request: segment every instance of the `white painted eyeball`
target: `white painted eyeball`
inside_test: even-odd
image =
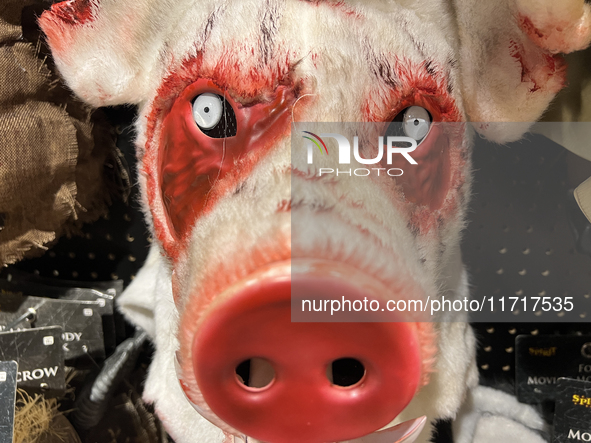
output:
[[[223,99],[218,95],[210,93],[203,93],[194,100],[192,107],[192,111],[193,117],[196,123],[201,129],[206,130],[214,128],[220,121],[222,117],[224,109]]]
[[[402,120],[402,128],[405,135],[419,141],[423,139],[428,133],[432,122],[430,113],[426,109],[419,106],[411,106],[403,111]]]

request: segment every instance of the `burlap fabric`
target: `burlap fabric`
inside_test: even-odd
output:
[[[28,255],[38,255],[53,241],[64,233],[74,231],[84,222],[92,221],[105,212],[108,195],[105,185],[104,163],[107,157],[115,149],[113,132],[102,118],[75,100],[61,84],[53,71],[36,29],[27,28],[27,21],[35,27],[34,15],[39,13],[39,1],[17,0],[0,0],[0,265],[10,264]]]

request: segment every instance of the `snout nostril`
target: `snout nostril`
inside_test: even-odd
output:
[[[332,363],[327,369],[327,376],[335,386],[350,387],[360,382],[363,378],[365,374],[365,367],[359,360],[352,358],[343,358],[333,361]]]
[[[250,379],[250,365],[251,361],[250,359],[242,362],[237,366],[235,370],[238,381],[248,387],[248,383]]]
[[[248,388],[259,389],[265,388],[271,384],[275,377],[275,372],[273,367],[268,360],[261,358],[255,357],[242,362],[236,367],[235,371],[237,379],[240,383]]]

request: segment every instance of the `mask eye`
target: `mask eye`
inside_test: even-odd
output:
[[[394,118],[387,131],[386,136],[405,136],[413,138],[420,143],[428,134],[431,126],[432,120],[431,114],[424,108],[419,106],[412,106],[403,110]]]
[[[229,103],[220,95],[209,93],[203,93],[195,98],[192,105],[192,112],[194,120],[201,131],[206,135],[213,138],[223,138],[235,136],[237,131],[237,125],[235,113]]]

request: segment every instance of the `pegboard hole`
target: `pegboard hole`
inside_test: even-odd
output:
[[[584,344],[581,349],[581,353],[584,357],[589,358],[591,358],[591,342]]]

